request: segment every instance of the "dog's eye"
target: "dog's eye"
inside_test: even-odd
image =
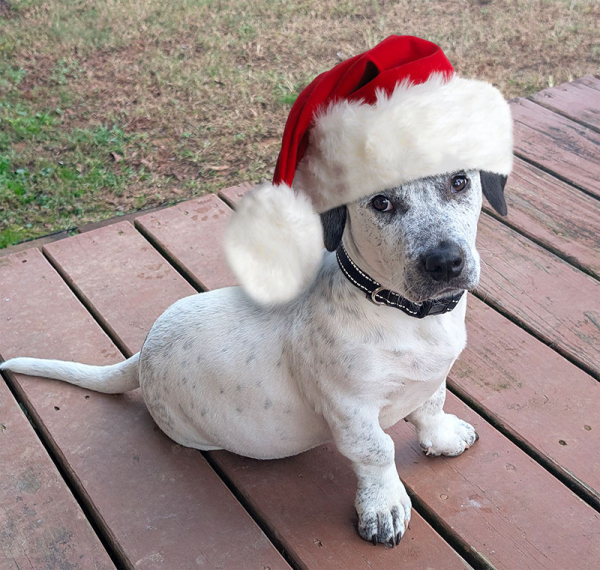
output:
[[[373,208],[378,211],[383,212],[391,211],[393,208],[391,201],[386,197],[382,195],[376,195],[371,201]]]
[[[451,177],[451,189],[453,193],[458,193],[466,189],[469,183],[469,178],[464,174],[459,174]]]

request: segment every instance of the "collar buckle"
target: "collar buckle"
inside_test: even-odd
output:
[[[383,289],[384,291],[384,287],[380,286],[371,292],[370,297],[373,303],[377,305],[383,305],[386,303],[377,299],[377,296]]]

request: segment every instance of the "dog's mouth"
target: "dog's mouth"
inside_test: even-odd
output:
[[[454,295],[462,292],[466,289],[454,287],[445,287],[445,288],[439,291],[432,297],[428,300],[433,300]]]
[[[431,301],[449,297],[462,292],[469,289],[461,288],[451,288],[449,287],[442,290],[431,293],[410,294],[404,296],[409,300],[415,303],[419,304],[423,303],[427,301]]]
[[[409,300],[415,303],[422,303],[426,301],[439,299],[457,294],[463,291],[469,291],[474,290],[478,283],[478,279],[476,275],[465,275],[453,279],[449,282],[438,282],[434,280],[420,275],[414,279],[407,278],[405,282],[405,290],[403,295]]]

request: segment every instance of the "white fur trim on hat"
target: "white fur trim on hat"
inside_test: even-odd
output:
[[[228,262],[235,275],[250,297],[262,304],[287,302],[298,296],[314,279],[323,257],[323,231],[319,216],[314,210],[308,197],[295,192],[287,185],[274,186],[267,184],[246,194],[239,204],[227,228],[225,239],[225,250]]]
[[[379,91],[375,104],[339,101],[320,112],[311,128],[308,148],[296,171],[293,188],[310,196],[317,211],[321,212],[382,190],[419,178],[463,170],[478,169],[508,175],[512,167],[512,119],[509,107],[499,91],[488,83],[454,76],[449,80],[438,74],[434,74],[424,83],[416,85],[405,82],[399,84],[390,96]]]

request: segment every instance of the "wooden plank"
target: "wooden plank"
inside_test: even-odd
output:
[[[572,119],[598,131],[600,130],[600,95],[597,89],[592,88],[582,82],[571,82],[541,91],[530,96],[529,99],[549,109],[562,114]]]
[[[114,565],[58,471],[2,378],[0,380],[0,569],[38,570],[44,568],[68,568],[74,570],[103,570],[116,569]]]
[[[506,197],[508,208],[508,217],[500,219],[504,223],[515,228],[578,267],[600,278],[600,202],[565,183],[517,158],[506,188]],[[486,212],[493,212],[486,202],[484,208]]]
[[[471,545],[476,556],[489,559],[498,568],[563,568],[565,562],[577,555],[582,568],[595,568],[598,555],[589,537],[600,537],[600,517],[591,508],[577,498],[563,485],[474,413],[460,409],[460,414],[476,425],[485,444],[479,443],[463,457],[446,461],[423,457],[410,426],[401,422],[392,432],[397,441],[398,461],[401,475],[439,521],[460,540]],[[278,462],[257,462],[222,452],[210,454],[263,520],[275,528],[286,550],[307,564],[319,567],[335,555],[331,568],[347,563],[335,544],[356,544],[356,548],[364,548],[350,526],[337,528],[333,525],[331,512],[351,521],[354,480],[348,467],[330,445]],[[179,239],[203,242],[203,226],[190,221],[182,224]],[[198,266],[188,265],[187,270],[202,280],[201,272],[216,273],[222,260],[216,259],[212,268],[200,260]],[[556,507],[565,514],[570,526],[565,535],[564,521],[554,517]],[[463,406],[453,395],[448,396],[450,410],[457,410]],[[316,552],[324,552],[328,557],[316,564],[311,557]],[[327,550],[316,550],[311,540],[327,544]],[[373,553],[369,558],[370,564],[383,564]],[[171,244],[163,240],[163,245],[170,250]]]
[[[416,514],[407,547],[391,555],[387,549],[376,549],[358,537],[352,517],[354,485],[351,472],[346,469],[341,477],[343,492],[324,492],[322,476],[315,479],[298,477],[296,473],[288,471],[285,477],[294,481],[294,488],[285,485],[280,489],[271,489],[271,502],[276,511],[277,517],[263,515],[260,504],[251,504],[259,509],[259,515],[283,543],[285,550],[304,568],[339,568],[345,565],[358,568],[391,568],[399,564],[412,569],[439,567],[442,563],[449,568],[465,568],[462,561],[430,526]],[[121,223],[66,240],[59,247],[52,247],[52,258],[65,276],[81,293],[94,314],[100,315],[113,330],[117,330],[128,351],[135,352],[141,347],[140,334],[134,322],[153,322],[169,305],[169,294],[162,301],[158,294],[164,282],[172,284],[178,290],[192,288],[173,269],[165,270],[163,281],[138,279],[139,267],[156,266],[161,257],[155,250],[142,250],[138,242],[145,241],[142,237],[120,240],[114,236],[122,230]],[[197,231],[205,225],[199,225],[181,210],[177,210],[183,221],[175,221],[184,236],[189,235],[192,240],[204,241],[204,234]],[[94,266],[129,258],[137,258],[129,268],[92,275]],[[204,257],[198,256],[199,264],[208,272],[217,274],[220,261],[215,262],[214,271],[206,266]],[[317,520],[305,511],[310,503],[324,516]],[[278,473],[278,460],[263,464]],[[125,310],[114,310],[115,300],[119,300]],[[285,513],[286,526],[279,525],[280,513]],[[330,469],[338,470],[335,459],[331,458]],[[172,213],[165,212],[169,221],[174,219]],[[209,225],[205,231],[214,232],[214,225]],[[226,469],[228,478],[234,475]],[[132,320],[132,315],[137,315],[137,321]],[[159,217],[154,223],[163,222]]]
[[[598,175],[600,168],[600,157],[598,151],[600,144],[600,134],[573,121],[525,99],[518,99],[510,103],[514,121],[514,146],[516,154],[538,165],[560,177],[560,178],[584,189],[590,193],[600,197],[600,179]]]
[[[243,184],[223,189],[218,192],[218,196],[231,207],[234,207],[244,194],[254,188],[254,185],[249,183],[243,183]]]
[[[598,402],[600,398],[600,383],[485,304],[470,295],[467,315],[468,345],[451,371],[449,384],[468,400],[473,401],[501,426],[560,471],[564,477],[577,486],[600,508],[600,473],[595,462],[590,462],[589,457],[600,452],[600,418],[598,414]]]
[[[37,425],[46,433],[52,447],[72,480],[103,524],[111,542],[131,568],[152,570],[162,568],[187,570],[199,566],[210,568],[289,568],[258,527],[231,494],[200,453],[174,444],[155,425],[143,404],[139,390],[120,396],[102,395],[63,383],[16,375],[16,382],[31,410]],[[0,280],[2,287],[2,318],[0,322],[0,352],[4,358],[20,355],[58,358],[96,364],[109,364],[122,359],[120,353],[38,250],[31,250],[0,260]],[[90,259],[92,273],[97,261]]]
[[[121,222],[76,236],[72,239],[61,240],[44,247],[44,251],[66,280],[82,298],[78,283],[83,278],[89,285],[90,296],[85,296],[86,302],[93,307],[97,296],[106,302],[104,310],[96,315],[120,346],[124,347],[123,332],[119,327],[125,326],[134,353],[140,349],[145,338],[156,317],[134,310],[129,297],[143,295],[147,305],[166,308],[182,297],[195,293],[194,289],[176,273],[166,260],[141,236],[129,222]],[[134,278],[129,280],[130,291],[126,294],[113,284],[121,281],[125,276]],[[137,331],[136,339],[131,339],[131,331]],[[101,255],[106,250],[111,251],[111,256]],[[123,319],[114,319],[117,314]],[[153,286],[147,287],[148,281]]]
[[[321,446],[303,454],[275,461],[257,461],[222,451],[211,452],[211,456],[256,510],[260,517],[276,529],[287,551],[303,568],[321,570],[420,569],[439,568],[445,570],[470,568],[431,529],[418,513],[413,510],[410,526],[399,547],[393,549],[376,547],[359,538],[356,530],[357,520],[354,505],[356,482],[350,463],[331,444]]]
[[[498,569],[561,570],[571,567],[575,561],[577,570],[598,569],[598,541],[600,533],[600,514],[572,495],[558,480],[553,477],[456,398],[448,395],[445,411],[456,414],[476,427],[481,438],[471,450],[457,458],[431,458],[424,456],[409,425],[401,422],[391,429],[396,444],[397,462],[404,481],[441,518],[447,527],[458,530],[467,542]]]
[[[596,90],[600,90],[600,79],[597,77],[591,76],[585,76],[581,78],[574,80],[574,83],[581,84],[585,85]]]
[[[208,195],[153,213],[136,218],[136,225],[159,249],[164,250],[167,243],[176,244],[174,249],[170,252],[173,263],[180,268],[182,272],[204,290],[217,288],[225,286],[233,281],[233,276],[228,267],[221,263],[224,233],[224,227],[231,214],[230,208],[215,195]],[[185,239],[186,233],[201,225],[206,230],[202,232],[202,241],[198,241],[193,238]],[[200,278],[186,273],[186,268],[192,265],[210,269],[210,271],[202,271]]]
[[[218,192],[218,196],[233,208],[245,194],[253,189],[256,185],[248,184],[244,184],[236,186],[230,187],[223,189]]]
[[[509,228],[482,213],[479,225],[478,247],[482,260],[482,277],[477,291],[483,298],[535,332],[539,337],[598,377],[600,377],[600,283]]]

